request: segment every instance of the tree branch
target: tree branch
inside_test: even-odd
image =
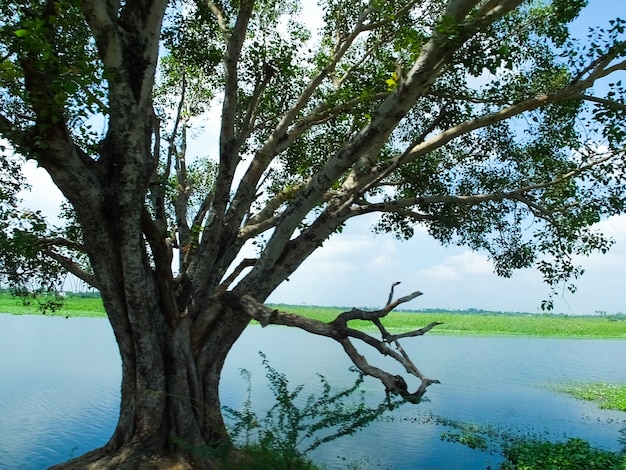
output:
[[[48,257],[54,260],[70,273],[92,287],[99,289],[98,284],[94,275],[88,271],[87,271],[69,257],[61,254],[51,249],[45,249],[44,252]]]
[[[253,258],[247,258],[242,260],[232,273],[224,280],[216,290],[218,292],[225,292],[228,288],[234,281],[246,268],[254,266],[257,260]]]
[[[271,66],[266,64],[263,73],[263,77],[256,83],[245,114],[238,132],[238,147],[242,146],[253,130],[257,114],[257,107],[263,94],[275,72],[275,71]]]
[[[229,38],[229,32],[226,21],[225,16],[223,12],[214,2],[210,0],[206,0],[207,6],[215,16],[218,22],[218,25],[225,37]]]
[[[309,102],[314,93],[326,78],[334,71],[336,66],[350,48],[358,36],[362,33],[361,26],[366,17],[362,14],[355,28],[342,42],[324,68],[309,82],[295,102],[283,116],[271,135],[258,151],[243,177],[234,199],[240,202],[238,210],[230,215],[231,224],[239,225],[245,214],[244,208],[249,206],[253,200],[259,181],[275,155],[293,141],[307,129],[301,127],[299,133],[292,134],[287,141],[285,137],[297,116]]]
[[[239,91],[239,64],[248,26],[253,10],[254,0],[241,0],[233,32],[226,35],[227,41],[227,48],[224,60],[224,92],[219,143],[219,170],[215,187],[215,196],[211,201],[215,205],[213,213],[220,216],[225,213],[225,209],[229,201],[232,182],[239,158],[239,144],[236,132],[236,119],[239,103],[238,95]],[[216,243],[215,236],[219,236],[221,231],[217,230],[213,231],[214,236],[211,237],[212,225],[206,225],[204,233],[206,238],[211,243]],[[212,2],[208,2],[209,7],[214,6]]]
[[[517,200],[527,205],[547,217],[551,217],[555,210],[549,210],[540,206],[525,195],[529,193],[557,185],[576,177],[603,163],[615,158],[613,155],[607,155],[562,175],[552,180],[532,185],[528,185],[509,191],[479,194],[459,195],[419,196],[367,204],[355,210],[360,214],[378,212],[386,212],[401,213],[402,209],[417,205],[426,205],[447,203],[475,205],[490,201]],[[412,213],[416,217],[422,218],[422,214]]]
[[[599,104],[611,108],[622,111],[626,111],[626,104],[607,99],[585,94],[581,94],[580,97],[581,99]]]
[[[390,335],[381,323],[379,319],[385,316],[396,307],[401,304],[409,301],[422,294],[418,291],[393,301],[393,288],[399,283],[393,283],[388,303],[382,309],[370,312],[356,309],[341,313],[336,319],[328,323],[269,308],[247,295],[238,298],[238,302],[243,310],[252,318],[260,322],[263,327],[272,324],[276,324],[296,327],[317,335],[325,336],[340,343],[354,364],[364,373],[380,380],[388,392],[397,393],[408,401],[417,402],[421,399],[428,386],[439,381],[428,378],[422,374],[399,344],[398,340],[402,338],[418,336],[425,334],[441,323],[434,322],[422,328],[409,332],[396,335]],[[403,377],[398,375],[393,375],[377,367],[370,365],[366,359],[356,349],[350,338],[358,339],[377,350],[382,355],[390,357],[403,366],[407,373],[416,377],[420,380],[420,387],[414,392],[409,392],[407,383]],[[377,339],[363,331],[350,328],[347,323],[353,320],[362,320],[371,321],[378,327],[383,339]],[[394,342],[395,350],[390,347],[390,342]]]

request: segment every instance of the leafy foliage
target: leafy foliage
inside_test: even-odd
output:
[[[49,144],[40,140],[26,141],[18,135],[28,130],[36,120],[36,113],[54,122],[66,121],[74,139],[89,153],[94,153],[99,136],[90,120],[92,116],[107,112],[106,87],[95,44],[88,26],[83,17],[77,0],[13,2],[0,2],[0,12],[3,17],[0,27],[0,55],[3,59],[0,69],[0,83],[3,89],[0,100],[3,110],[12,116],[14,127],[11,131],[4,129],[5,136],[23,155],[30,155]],[[35,76],[47,76],[47,90],[27,90],[29,81],[33,81]]]
[[[462,444],[472,449],[501,454],[506,460],[497,467],[501,470],[537,470],[541,469],[568,470],[604,469],[611,470],[622,470],[626,461],[626,446],[619,453],[593,447],[585,440],[578,438],[568,438],[563,442],[553,442],[534,436],[521,436],[494,427],[461,422],[454,420],[438,417],[431,417],[436,423],[452,428],[442,434],[442,439]],[[625,428],[620,441],[624,444]]]
[[[589,443],[579,438],[570,438],[565,442],[555,443],[540,441],[528,441],[520,440],[505,448],[504,455],[508,460],[499,467],[503,470],[527,469],[584,470],[590,469],[599,470],[623,470],[623,459],[619,454],[591,447]]]
[[[275,397],[276,403],[267,411],[263,417],[259,417],[252,404],[251,377],[249,371],[242,369],[240,374],[247,383],[248,396],[240,410],[225,406],[226,415],[231,421],[231,435],[235,442],[246,447],[253,445],[279,453],[285,460],[287,468],[301,468],[293,465],[307,453],[325,443],[330,442],[343,436],[354,434],[382,416],[387,411],[405,403],[391,398],[372,408],[365,403],[364,391],[361,387],[363,380],[363,374],[352,369],[357,375],[354,385],[339,391],[334,391],[324,376],[318,374],[322,390],[320,394],[312,394],[303,402],[301,395],[304,389],[303,383],[290,390],[287,377],[272,367],[263,353],[259,353],[262,358],[270,388]]]
[[[39,302],[45,310],[55,309],[60,306],[60,300],[55,294],[59,289],[64,270],[57,263],[50,261],[44,250],[43,242],[50,233],[49,227],[43,214],[20,208],[19,191],[27,187],[21,174],[19,160],[2,154],[0,162],[0,278],[6,279],[14,292],[26,302]],[[39,294],[47,294],[46,298],[39,298]]]

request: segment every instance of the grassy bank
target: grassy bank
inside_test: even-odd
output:
[[[598,404],[599,408],[626,412],[626,385],[620,385],[604,383],[572,383],[568,384],[555,385],[554,390],[566,393],[578,399],[592,401]]]
[[[626,338],[626,320],[622,317],[553,315],[543,314],[514,315],[500,314],[471,314],[452,312],[445,313],[411,312],[393,312],[382,320],[388,329],[406,331],[418,328],[433,322],[443,322],[428,334],[492,335],[519,335],[552,337],[609,338]],[[317,307],[276,305],[275,308],[288,311],[324,321],[331,321],[345,309],[330,307]],[[353,326],[358,327],[372,328],[371,323],[355,321]]]
[[[444,323],[428,334],[493,335],[519,335],[553,337],[608,338],[626,338],[626,320],[622,317],[587,316],[542,315],[472,314],[452,312],[448,313],[442,312],[433,313],[415,312],[393,312],[382,321],[388,329],[396,331],[406,331],[418,328],[435,321]],[[70,296],[66,298],[63,307],[55,314],[71,317],[77,316],[104,317],[105,313],[101,300],[96,297]],[[327,322],[332,320],[345,309],[333,307],[319,307],[280,305],[274,305],[271,307]],[[0,295],[0,312],[18,314],[38,314],[38,309],[36,302],[26,305],[9,294],[4,293]],[[353,326],[359,328],[372,328],[370,323],[354,321]]]
[[[52,314],[56,315],[71,317],[107,317],[100,297],[92,297],[69,296],[64,299],[63,306],[57,311]],[[31,299],[26,303],[21,299],[15,297],[8,293],[0,293],[0,312],[20,315],[33,314],[40,314],[40,309],[37,300]]]

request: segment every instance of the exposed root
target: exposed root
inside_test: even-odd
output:
[[[190,462],[182,456],[172,456],[150,455],[140,451],[134,447],[126,446],[113,453],[108,453],[106,448],[97,449],[67,462],[53,466],[50,470],[163,470],[195,470],[200,468],[196,463]],[[211,468],[214,466],[204,466],[202,468]]]

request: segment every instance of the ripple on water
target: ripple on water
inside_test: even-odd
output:
[[[346,468],[349,462],[363,462],[362,467],[400,470],[417,468],[480,469],[497,465],[499,458],[471,450],[460,445],[441,441],[441,433],[446,429],[424,419],[430,414],[474,423],[541,433],[547,429],[552,437],[561,438],[565,435],[587,438],[592,444],[615,450],[619,448],[617,431],[625,425],[620,413],[598,410],[595,406],[555,392],[542,385],[571,380],[626,382],[626,341],[553,340],[549,339],[429,336],[406,341],[403,345],[425,374],[442,381],[427,391],[429,400],[417,406],[401,408],[392,419],[377,422],[354,436],[343,438],[319,448],[310,456],[332,469]],[[0,314],[0,469],[39,470],[105,444],[114,430],[119,410],[120,364],[116,346],[106,320],[61,321],[39,318],[16,319]],[[263,351],[274,368],[287,376],[291,385],[306,384],[305,397],[320,384],[315,372],[322,372],[334,387],[350,384],[355,376],[346,372],[350,364],[339,346],[322,338],[291,330],[253,327],[246,330],[228,358],[222,381],[221,397],[224,405],[238,407],[245,400],[247,387],[239,375],[238,369],[245,366],[253,375],[253,406],[262,410],[271,406],[273,396],[268,388],[258,351]],[[377,401],[384,395],[378,382],[366,383],[368,396]]]
[[[34,390],[16,399],[10,409],[3,411],[2,422],[13,431],[4,435],[1,444],[2,462],[9,468],[28,470],[38,470],[69,459],[104,444],[115,428],[117,415],[114,411],[119,407],[119,394],[112,387],[85,387],[83,398],[79,400],[75,399],[76,394],[71,392],[71,387],[57,386],[43,390]]]

